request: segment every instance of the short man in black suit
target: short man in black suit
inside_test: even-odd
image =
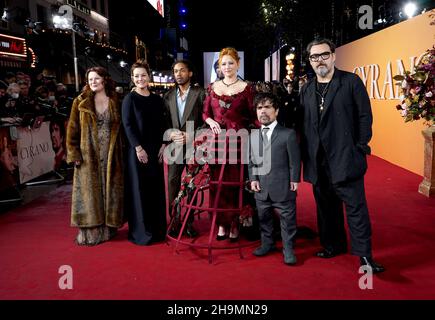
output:
[[[351,253],[360,257],[360,264],[371,267],[374,274],[384,271],[384,267],[374,262],[372,257],[371,236],[371,227],[364,189],[364,176],[367,169],[366,155],[370,153],[369,141],[372,135],[372,115],[370,101],[364,84],[357,75],[335,68],[335,46],[328,38],[312,41],[307,48],[310,64],[317,75],[301,88],[300,98],[303,115],[303,131],[301,143],[304,173],[304,180],[313,184],[313,191],[316,202],[319,234],[323,249],[315,254],[321,258],[330,258],[348,251],[344,225],[343,202],[345,206],[351,241]]]
[[[276,120],[279,111],[276,97],[269,93],[259,93],[254,100],[254,105],[256,109],[257,117],[261,124],[261,133],[257,130],[253,131],[250,138],[250,157],[249,172],[251,184],[251,190],[255,192],[255,196],[259,219],[261,235],[261,245],[252,253],[257,256],[263,256],[275,250],[273,235],[273,209],[277,210],[280,216],[281,235],[283,247],[284,263],[293,266],[296,262],[293,247],[293,242],[296,232],[296,192],[300,178],[300,153],[295,130],[280,126]]]
[[[170,89],[163,97],[166,111],[167,126],[171,131],[169,138],[172,142],[174,147],[176,162],[168,166],[168,176],[169,206],[171,206],[180,189],[182,171],[185,169],[186,158],[192,155],[186,155],[186,144],[191,144],[194,138],[192,132],[203,125],[202,114],[203,106],[203,102],[205,98],[205,90],[198,86],[191,85],[191,79],[193,75],[193,69],[189,60],[177,60],[172,67],[173,74],[176,82],[176,86]],[[188,222],[186,230],[187,235],[193,237],[198,233],[193,229],[191,221]],[[191,125],[191,136],[187,135],[188,125]]]

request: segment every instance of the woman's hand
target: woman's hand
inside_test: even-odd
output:
[[[158,155],[159,163],[162,163],[163,162],[164,150],[166,146],[165,144],[162,144],[159,151]]]
[[[141,146],[138,146],[134,149],[136,149],[136,154],[139,161],[140,162],[144,164],[146,164],[148,161],[148,156],[146,152]]]
[[[221,128],[218,122],[217,122],[211,118],[207,118],[205,121],[210,127],[213,133],[218,134],[222,133],[221,132]]]

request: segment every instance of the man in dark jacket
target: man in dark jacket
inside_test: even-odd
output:
[[[166,111],[167,128],[172,130],[168,138],[173,144],[173,153],[172,157],[176,158],[174,162],[169,164],[168,171],[168,200],[169,212],[171,212],[172,204],[180,189],[181,177],[186,161],[191,155],[186,153],[187,151],[186,144],[191,145],[194,138],[192,132],[202,126],[203,122],[202,118],[203,102],[205,98],[205,90],[198,86],[191,85],[191,79],[193,75],[192,64],[187,60],[177,60],[172,67],[173,74],[176,82],[176,86],[169,90],[163,97]],[[192,226],[192,219],[187,225],[186,232],[188,236],[196,236],[196,232]]]
[[[304,180],[313,184],[313,191],[316,202],[319,234],[323,249],[315,254],[321,258],[331,258],[348,250],[344,226],[343,201],[345,206],[351,241],[351,253],[360,257],[360,264],[371,267],[373,273],[384,272],[384,267],[374,262],[372,257],[371,236],[371,227],[365,195],[364,184],[364,176],[367,169],[366,155],[370,153],[369,141],[372,135],[372,117],[370,101],[363,82],[357,75],[335,68],[335,46],[330,40],[322,39],[311,42],[307,47],[310,63],[316,75],[301,89],[300,100],[304,115],[302,140],[304,171]]]

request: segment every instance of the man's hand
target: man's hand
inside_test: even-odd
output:
[[[173,131],[170,135],[170,139],[177,144],[182,145],[186,143],[186,133],[178,130],[179,131]]]
[[[251,190],[255,192],[257,192],[261,191],[260,185],[259,181],[251,181]]]
[[[296,182],[290,182],[290,190],[293,191],[297,191],[298,187],[298,183]]]

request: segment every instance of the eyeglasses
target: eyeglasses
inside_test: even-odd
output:
[[[318,62],[320,57],[323,59],[321,60],[326,60],[330,58],[331,52],[322,52],[324,53],[317,54],[313,54],[309,56],[309,60],[313,62]]]

